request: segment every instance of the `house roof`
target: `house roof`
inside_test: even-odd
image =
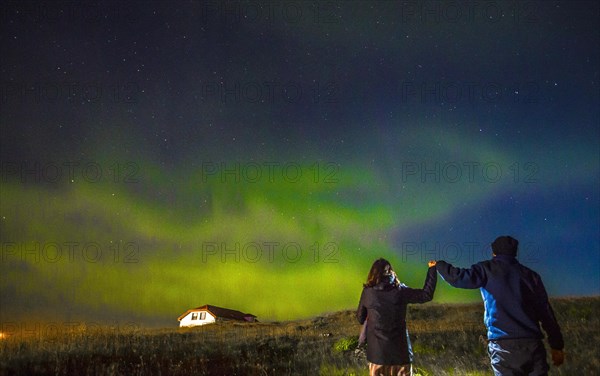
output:
[[[256,316],[248,313],[243,313],[239,311],[229,309],[215,306],[211,305],[206,305],[194,308],[188,310],[180,316],[178,317],[178,321],[181,321],[185,316],[191,312],[206,311],[210,312],[214,316],[218,318],[230,319],[235,320],[246,321],[246,318],[251,317],[256,318]]]

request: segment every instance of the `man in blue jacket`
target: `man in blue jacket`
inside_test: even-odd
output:
[[[539,274],[524,266],[516,259],[518,244],[517,240],[509,236],[500,236],[492,244],[493,258],[473,265],[467,269],[457,268],[443,261],[437,261],[436,267],[438,272],[446,282],[455,287],[469,289],[480,288],[485,308],[484,321],[487,328],[488,348],[492,368],[496,376],[547,375],[549,368],[546,358],[546,352],[542,341],[544,337],[540,329],[540,323],[547,335],[552,354],[552,358],[554,366],[560,366],[564,360],[564,344],[561,331],[549,302],[546,291]]]

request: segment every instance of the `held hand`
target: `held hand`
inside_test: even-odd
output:
[[[564,354],[563,350],[559,350],[551,349],[551,353],[553,364],[558,367],[563,364],[565,355]]]
[[[428,262],[428,266],[431,267],[436,266],[436,262],[435,260],[431,260]]]

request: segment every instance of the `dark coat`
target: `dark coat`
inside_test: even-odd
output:
[[[365,287],[362,292],[357,312],[357,319],[362,325],[367,319],[367,360],[378,365],[400,365],[412,363],[411,354],[406,326],[406,319],[407,303],[424,303],[432,300],[437,282],[437,275],[435,267],[431,267],[428,271],[423,289],[414,289],[403,286],[395,287],[386,282],[380,284],[373,287]]]
[[[476,264],[467,269],[457,268],[446,262],[442,261],[437,262],[437,270],[446,282],[455,287],[471,289],[480,288],[485,306],[485,314],[484,321],[487,328],[488,339],[492,340],[511,339],[542,339],[543,335],[539,325],[540,321],[548,336],[548,341],[552,349],[562,349],[564,345],[562,334],[552,309],[549,303],[546,291],[539,274],[519,263],[515,257],[506,255],[497,255],[491,260],[483,261]]]

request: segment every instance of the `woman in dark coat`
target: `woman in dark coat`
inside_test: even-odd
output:
[[[388,261],[381,258],[373,263],[363,290],[357,312],[357,319],[361,325],[367,320],[366,336],[367,340],[367,358],[369,362],[370,376],[399,376],[412,375],[411,365],[412,357],[406,326],[406,320],[407,303],[424,303],[432,300],[437,282],[437,275],[434,261],[429,261],[429,267],[423,289],[413,289],[399,284],[392,267]]]

